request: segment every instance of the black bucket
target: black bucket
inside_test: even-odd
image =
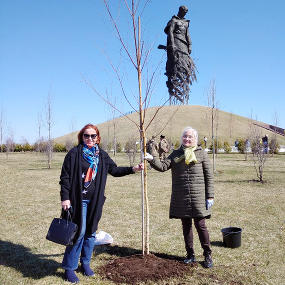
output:
[[[241,246],[241,235],[242,229],[237,227],[227,227],[229,228],[224,228],[221,230],[223,237],[223,242],[226,248],[227,247],[232,248],[236,248]]]

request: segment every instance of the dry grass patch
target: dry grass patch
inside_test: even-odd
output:
[[[217,173],[215,177],[216,195],[212,218],[207,222],[212,242],[214,269],[205,270],[200,264],[183,276],[155,282],[149,281],[141,284],[280,284],[285,281],[285,234],[284,230],[285,214],[285,155],[270,157],[265,167],[265,184],[254,182],[255,174],[251,161],[244,161],[244,155],[219,155],[217,161]],[[65,247],[46,241],[45,236],[52,218],[60,214],[59,176],[64,154],[54,154],[53,168],[48,171],[45,157],[37,154],[19,153],[10,155],[6,161],[6,155],[0,154],[0,196],[1,229],[0,238],[0,284],[8,285],[21,284],[67,284],[62,280],[63,272],[60,265]],[[106,201],[102,219],[99,225],[100,229],[110,233],[114,239],[114,244],[110,247],[97,247],[91,266],[96,269],[119,257],[140,253],[141,245],[141,213],[140,174],[119,178],[109,177],[106,189]],[[181,225],[180,220],[168,220],[168,214],[171,186],[171,172],[160,173],[150,169],[149,176],[150,226],[150,250],[155,254],[181,260],[185,254]],[[242,227],[242,247],[235,249],[223,248],[221,229],[229,226]],[[114,284],[101,278],[97,273],[94,278],[87,278],[79,274],[81,284]],[[202,251],[195,231],[194,244],[199,263],[203,260]],[[127,155],[119,154],[116,159],[119,164],[129,165]]]

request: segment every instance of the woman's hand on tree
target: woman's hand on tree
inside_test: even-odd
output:
[[[144,169],[144,163],[141,163],[133,167],[133,170],[134,172],[141,171]]]

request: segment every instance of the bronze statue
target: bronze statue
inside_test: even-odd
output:
[[[164,30],[167,35],[167,46],[159,45],[158,48],[161,49],[165,49],[167,52],[167,56],[166,71],[165,75],[169,78],[165,85],[167,85],[170,97],[170,105],[173,101],[173,103],[179,102],[183,104],[188,103],[189,96],[190,86],[195,79],[196,81],[196,72],[195,74],[196,67],[191,57],[190,57],[192,45],[189,33],[189,24],[190,20],[186,20],[184,17],[188,11],[187,6],[180,6],[177,16],[174,15],[168,23]]]

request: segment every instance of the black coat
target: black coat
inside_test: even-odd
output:
[[[72,220],[78,225],[79,229],[75,239],[77,239],[81,229],[82,221],[82,167],[81,163],[82,151],[82,146],[81,144],[71,149],[67,154],[64,160],[60,177],[60,181],[61,189],[60,193],[61,197],[61,201],[70,200],[73,209],[72,216]],[[86,234],[89,235],[97,231],[99,221],[101,217],[104,203],[106,198],[104,194],[107,177],[108,173],[116,177],[123,176],[134,173],[131,167],[118,167],[105,151],[99,148],[99,158],[98,171],[95,180],[95,191],[88,208],[86,224]]]

